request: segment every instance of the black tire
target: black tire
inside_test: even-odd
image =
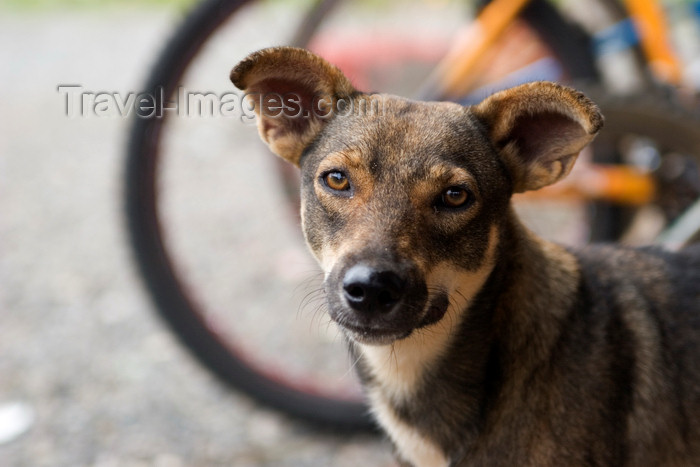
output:
[[[224,345],[207,325],[180,281],[163,241],[156,201],[157,195],[155,187],[158,172],[159,148],[164,122],[163,118],[136,118],[133,122],[128,143],[125,188],[128,229],[137,265],[159,313],[180,340],[202,364],[228,384],[268,406],[309,422],[344,430],[375,429],[363,402],[340,400],[309,393],[286,386],[258,371]],[[164,95],[166,100],[173,93],[192,60],[213,33],[243,5],[250,2],[242,0],[205,0],[188,15],[167,44],[152,70],[144,90],[159,99]],[[588,43],[581,40],[581,33],[566,22],[545,2],[535,1],[524,16],[535,30],[543,33],[573,79],[595,80],[597,75]],[[558,30],[556,40],[547,35]],[[547,14],[536,13],[547,10]],[[163,93],[156,92],[162,87]]]

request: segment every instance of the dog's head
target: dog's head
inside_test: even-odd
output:
[[[417,329],[445,320],[446,312],[459,312],[478,291],[493,268],[502,222],[508,216],[511,193],[537,189],[555,182],[569,173],[580,150],[593,138],[603,123],[596,106],[579,92],[550,83],[532,83],[495,94],[476,106],[466,107],[451,103],[416,102],[388,95],[371,95],[358,92],[338,69],[304,49],[274,48],[255,52],[236,66],[230,75],[234,85],[247,92],[255,107],[260,135],[273,151],[302,170],[302,219],[306,240],[325,272],[325,288],[330,315],[354,341],[369,344],[386,344],[407,337]]]

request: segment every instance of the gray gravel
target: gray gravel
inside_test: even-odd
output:
[[[319,466],[392,465],[388,444],[370,437],[341,437],[318,433],[252,403],[218,383],[183,351],[156,317],[135,273],[126,242],[119,203],[122,153],[127,120],[117,117],[68,119],[63,113],[63,100],[55,88],[60,84],[82,84],[86,89],[124,92],[136,89],[176,17],[160,10],[120,9],[94,12],[0,13],[0,236],[0,467],[48,467]]]

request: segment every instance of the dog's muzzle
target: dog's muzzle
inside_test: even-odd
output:
[[[435,316],[443,317],[449,300],[438,297],[429,298],[425,281],[417,268],[409,263],[366,258],[352,261],[344,261],[342,266],[336,266],[326,279],[325,287],[331,318],[339,324],[350,338],[358,342],[378,345],[387,344],[410,335],[414,330],[427,324],[426,319],[434,320]]]

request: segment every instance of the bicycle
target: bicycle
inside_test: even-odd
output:
[[[378,26],[361,12],[338,22],[340,0],[316,0],[295,30],[288,24],[295,11],[266,3],[235,0],[206,0],[196,7],[173,36],[154,67],[144,89],[155,95],[162,114],[134,120],[129,142],[126,178],[126,204],[130,236],[141,274],[161,316],[192,354],[218,377],[262,403],[309,422],[346,430],[368,429],[373,426],[343,355],[329,356],[343,347],[330,341],[339,337],[320,316],[318,272],[311,272],[306,295],[294,291],[308,271],[317,271],[302,244],[295,212],[296,180],[270,157],[263,157],[253,129],[235,129],[229,119],[175,119],[168,108],[172,97],[187,93],[182,83],[196,83],[203,88],[231,90],[226,74],[237,56],[274,43],[273,24],[292,38],[291,45],[307,46],[339,64],[360,85],[372,85],[397,93],[408,93],[407,87],[390,88],[390,84],[415,84],[445,55],[454,61],[443,60],[422,90],[423,96],[461,98],[471,90],[483,93],[495,88],[471,80],[466,90],[464,78],[479,60],[460,60],[460,42],[452,36],[462,30],[463,14],[448,11],[431,22],[426,12],[412,17],[404,4],[392,13],[383,10],[380,17],[411,26],[410,35],[366,34]],[[616,184],[610,170],[602,174],[593,192],[590,182],[575,184],[553,197],[564,207],[557,210],[561,225],[572,225],[567,197],[575,201],[575,232],[591,239],[616,239],[634,227],[636,215],[650,209],[660,211],[664,226],[700,196],[700,186],[694,178],[700,159],[700,136],[695,123],[677,114],[674,106],[632,99],[604,101],[602,106],[609,122],[590,158],[623,165]],[[543,0],[496,0],[512,10],[492,36],[494,41],[515,33],[516,43],[533,43],[525,73],[600,88],[602,80],[588,34]],[[639,72],[648,90],[655,80],[643,61]],[[256,25],[267,24],[264,40],[251,42]],[[279,309],[292,310],[267,323],[261,318]],[[226,157],[231,146],[254,157]],[[255,206],[228,201],[242,198],[255,194]],[[264,222],[263,211],[275,213],[274,229]],[[235,303],[235,323],[230,322],[225,311]],[[303,307],[313,306],[310,317],[298,317]],[[249,174],[270,173],[266,180],[254,180]],[[309,328],[316,326],[314,344],[309,343]],[[308,366],[328,372],[310,376]],[[280,343],[279,327],[291,342]],[[273,6],[283,9],[279,17],[273,17]],[[264,332],[257,337],[249,335],[262,326]],[[495,7],[488,1],[481,15]],[[187,194],[193,192],[206,211]],[[646,56],[634,47],[637,58]],[[481,53],[492,49],[487,42]],[[213,62],[219,71],[209,72]],[[239,342],[254,339],[245,347]],[[353,22],[349,29],[340,25]]]

